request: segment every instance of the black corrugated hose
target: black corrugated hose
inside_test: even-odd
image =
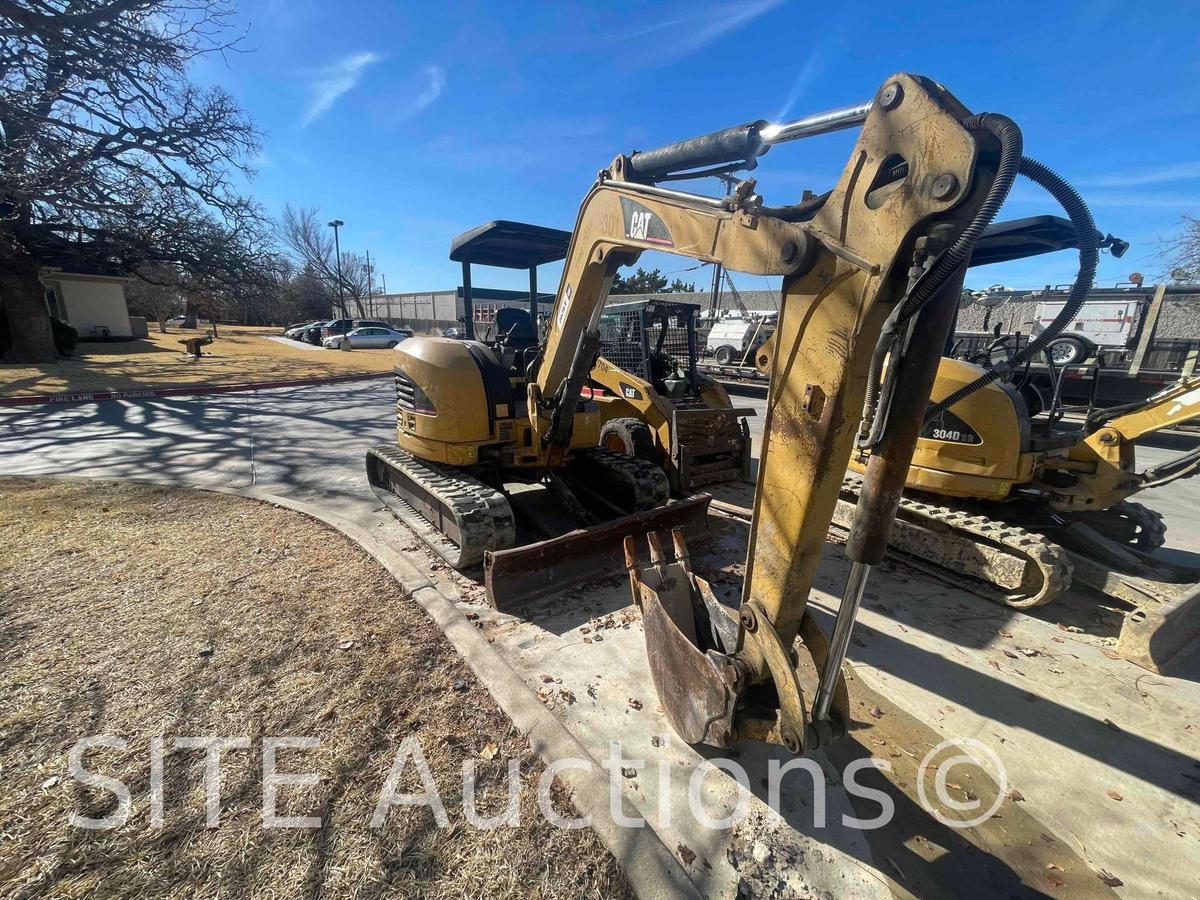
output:
[[[1046,189],[1062,206],[1076,231],[1079,251],[1079,272],[1065,305],[1053,322],[1004,366],[992,369],[974,381],[956,391],[929,409],[924,420],[926,424],[968,396],[998,380],[1012,370],[1020,367],[1046,348],[1078,313],[1093,285],[1099,257],[1099,248],[1096,229],[1091,213],[1078,193],[1063,179],[1048,167],[1030,158],[1021,158],[1019,172]]]
[[[984,201],[971,221],[949,248],[941,254],[929,271],[912,286],[912,290],[889,319],[875,352],[868,373],[862,424],[859,437],[860,446],[866,441],[871,431],[878,404],[884,362],[889,352],[895,349],[895,342],[902,325],[918,312],[943,283],[969,261],[976,243],[995,218],[1006,199],[1017,176],[1022,159],[1023,139],[1019,126],[1007,117],[993,112],[971,115],[961,123],[967,131],[986,130],[995,136],[1000,146],[1000,156],[995,177]]]
[[[999,141],[1001,152],[996,174],[988,194],[976,215],[947,251],[941,255],[927,276],[921,279],[904,302],[897,319],[902,322],[916,313],[948,278],[970,259],[976,243],[998,213],[1014,183],[1023,159],[1023,138],[1019,127],[1008,117],[993,113],[983,113],[970,116],[962,122],[967,131],[989,130]]]

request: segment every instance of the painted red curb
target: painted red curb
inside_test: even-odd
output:
[[[7,398],[0,398],[0,406],[23,406],[44,404],[146,399],[151,398],[226,393],[359,381],[392,376],[393,372],[389,372],[271,381],[240,383],[223,385],[119,391],[76,392]]]

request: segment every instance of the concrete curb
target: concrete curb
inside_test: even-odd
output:
[[[392,377],[393,372],[388,372],[257,382],[237,383],[232,384],[122,391],[70,392],[55,394],[0,398],[0,407],[83,402],[95,402],[240,392],[350,382],[387,377]]]
[[[639,898],[699,898],[703,896],[655,831],[649,825],[636,829],[618,825],[612,817],[609,801],[609,778],[597,760],[539,700],[535,694],[456,605],[407,559],[368,530],[333,513],[324,512],[307,503],[252,488],[211,486],[142,478],[91,478],[86,476],[54,475],[46,476],[0,476],[0,482],[48,480],[116,481],[195,489],[253,499],[306,515],[340,532],[380,563],[400,584],[406,594],[425,610],[516,727],[527,737],[531,747],[546,765],[571,759],[575,764],[556,773],[571,789],[573,803],[618,862],[629,885]],[[621,809],[627,817],[636,817],[636,809],[624,798]]]

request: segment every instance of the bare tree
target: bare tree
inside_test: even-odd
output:
[[[334,238],[331,230],[321,220],[315,208],[296,208],[286,204],[281,220],[277,226],[277,234],[302,265],[309,269],[328,285],[333,296],[339,297],[339,269],[337,264]],[[359,318],[367,316],[363,302],[371,293],[365,257],[349,252],[342,252],[340,268],[341,295],[353,304]],[[350,310],[343,306],[342,315],[349,318]]]
[[[227,52],[238,43],[227,27],[234,10],[231,0],[0,0],[0,198],[0,291],[12,341],[7,360],[42,361],[54,357],[49,320],[37,274],[43,265],[95,266],[124,272],[155,263],[179,264],[193,276],[231,287],[255,271],[268,236],[259,207],[234,189],[233,172],[253,174],[248,162],[259,145],[254,127],[226,91],[198,88],[187,81],[188,63],[202,54]]]
[[[166,333],[166,321],[170,317],[184,310],[184,300],[182,292],[185,275],[177,268],[162,263],[144,267],[138,273],[138,278],[127,286],[126,293],[130,311],[156,321],[160,332]]]
[[[1174,240],[1167,242],[1163,256],[1171,266],[1169,278],[1178,283],[1200,283],[1200,219],[1185,215],[1181,221],[1183,228],[1182,233]]]

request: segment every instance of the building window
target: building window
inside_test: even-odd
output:
[[[64,305],[55,286],[46,286],[45,298],[50,316],[57,318],[63,321],[67,321]]]

